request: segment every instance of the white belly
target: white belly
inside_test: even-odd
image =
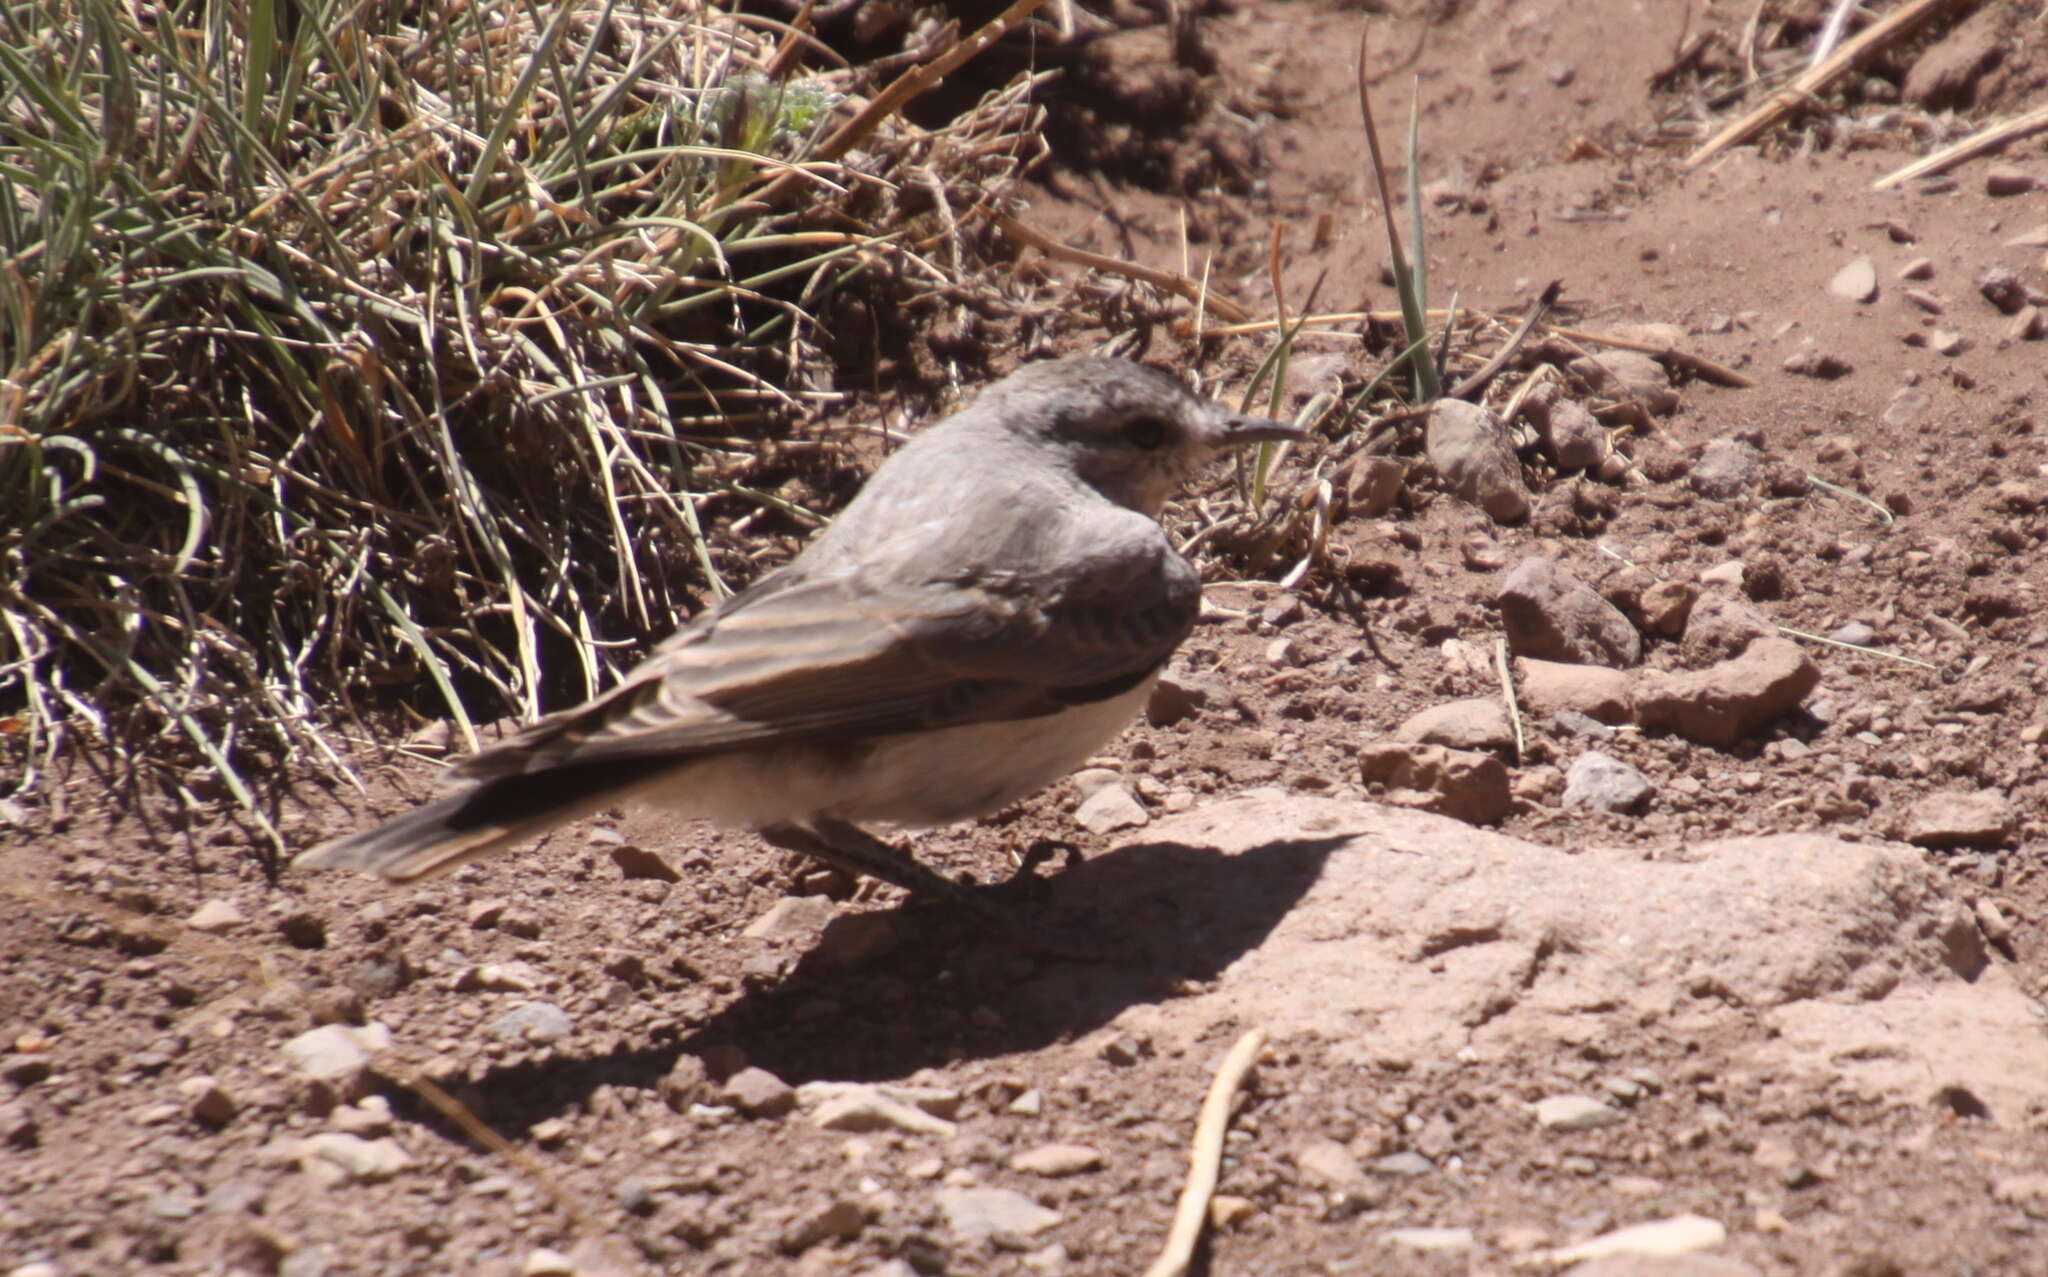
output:
[[[877,823],[916,830],[972,818],[1014,803],[1066,775],[1120,733],[1146,701],[1153,679],[1117,697],[1042,717],[878,738],[858,753],[797,745],[714,756],[677,770],[648,787],[641,795],[646,801],[733,827],[758,828],[827,816],[855,824]]]

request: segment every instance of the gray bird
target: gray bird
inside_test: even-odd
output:
[[[953,899],[1001,926],[1015,923],[978,889],[951,882],[859,826],[874,823],[916,830],[971,818],[1008,806],[1068,773],[1125,727],[1198,615],[1200,580],[1155,520],[1163,504],[1198,466],[1225,448],[1303,437],[1286,423],[1233,413],[1192,393],[1168,373],[1119,358],[1073,357],[1030,364],[988,388],[965,410],[922,432],[878,469],[846,510],[793,561],[709,610],[663,643],[615,688],[457,763],[462,791],[301,854],[297,866],[352,867],[403,881],[446,871],[622,800],[639,800],[762,834],[770,843],[919,892]]]

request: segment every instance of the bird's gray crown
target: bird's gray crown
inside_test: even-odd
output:
[[[1078,356],[1026,365],[984,392],[970,412],[1042,447],[1050,444],[1082,480],[1115,503],[1153,515],[1190,472],[1217,451],[1242,444],[1301,437],[1298,432],[1280,422],[1237,414],[1195,394],[1169,372],[1112,356]]]

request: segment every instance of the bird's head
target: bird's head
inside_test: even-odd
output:
[[[1219,452],[1244,445],[1306,438],[1305,432],[1277,420],[1237,413],[1193,393],[1173,376],[1161,370],[1117,357],[1081,356],[1028,364],[985,391],[974,408],[1052,448],[1081,480],[1115,503],[1154,517],[1193,471]]]

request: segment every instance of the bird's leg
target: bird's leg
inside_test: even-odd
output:
[[[1063,848],[1061,844],[1041,842],[1026,853],[1024,865],[1010,881],[990,888],[958,883],[926,867],[900,849],[846,822],[819,818],[809,828],[792,825],[773,826],[760,831],[762,837],[775,846],[798,852],[838,868],[883,880],[923,897],[953,904],[973,919],[1011,933],[1038,950],[1063,957],[1099,958],[1101,945],[1063,935],[1020,917],[1011,886],[1020,879],[1029,879],[1031,869]]]

